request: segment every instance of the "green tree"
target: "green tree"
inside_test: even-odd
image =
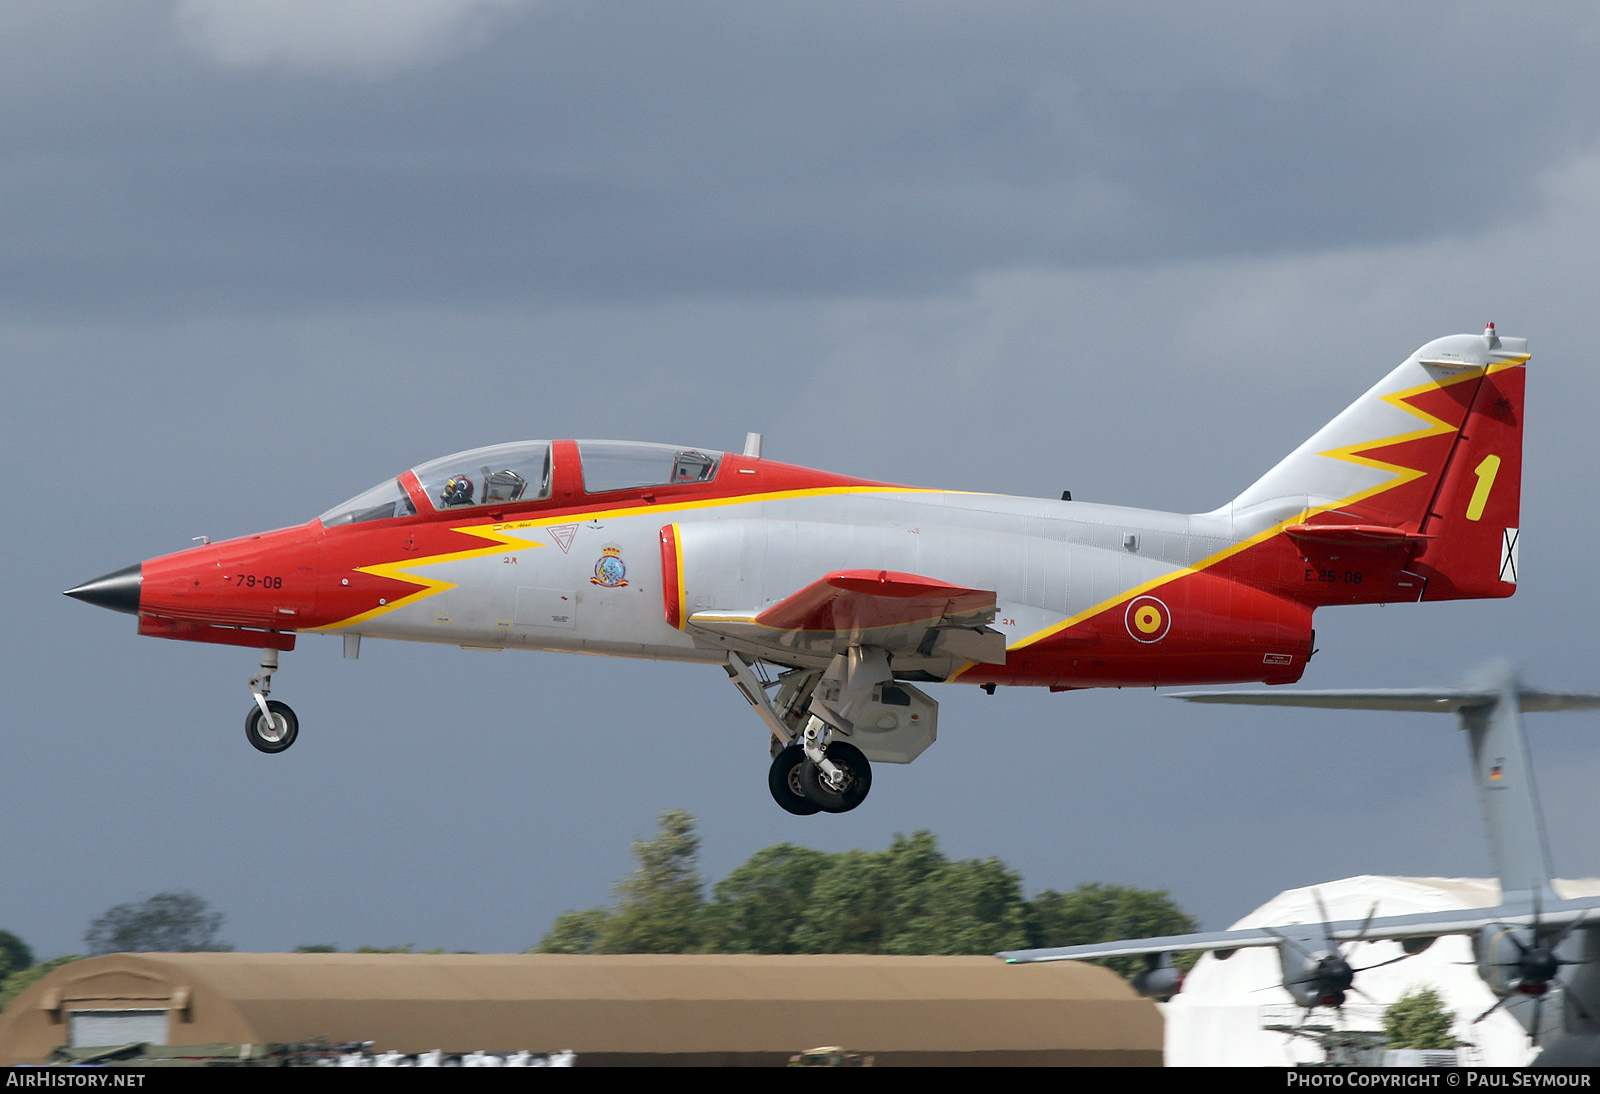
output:
[[[703,901],[692,815],[677,809],[662,814],[658,836],[633,844],[639,868],[616,886],[616,906],[563,913],[534,948],[536,952],[579,953],[656,952],[982,954],[1029,945],[1049,946],[1192,931],[1197,925],[1161,893],[1117,886],[1086,885],[1067,895],[1046,890],[1031,902],[1023,900],[1020,876],[997,859],[949,861],[939,849],[936,838],[926,830],[895,837],[887,850],[826,853],[785,843],[760,850],[715,886],[712,902]]]
[[[793,938],[800,911],[810,904],[817,877],[827,868],[832,855],[787,843],[762,848],[715,886],[713,902],[705,909],[704,945],[707,952],[769,954],[801,952]]]
[[[1020,876],[997,859],[949,861],[922,879],[906,918],[883,948],[883,952],[901,954],[986,954],[1020,947],[1026,943],[1026,907],[1023,900]]]
[[[0,983],[0,1014],[4,1011],[11,1001],[55,968],[81,958],[75,955],[60,957],[13,972]]]
[[[936,838],[924,829],[907,836],[896,835],[889,849],[881,852],[854,851],[834,855],[815,881],[810,900],[802,907],[794,938],[796,952],[848,952],[914,954],[957,954],[988,953],[1021,945],[1025,939],[1025,912],[1018,875],[995,859],[950,861],[939,851]]]
[[[217,941],[215,936],[225,918],[221,912],[210,912],[205,901],[189,892],[159,893],[143,902],[121,904],[113,907],[92,922],[83,939],[92,955],[120,952],[183,952],[232,950],[231,945]]]
[[[17,936],[10,931],[0,930],[0,984],[11,974],[28,968],[34,964],[34,958],[31,949]]]
[[[594,953],[601,930],[610,914],[605,908],[595,908],[582,911],[569,911],[559,916],[537,945],[529,952],[550,953],[583,954]]]
[[[1390,1048],[1403,1049],[1448,1049],[1456,1047],[1458,1041],[1449,1033],[1455,1018],[1454,1013],[1446,1008],[1440,995],[1434,988],[1419,988],[1408,991],[1385,1010],[1383,1020]]]
[[[583,921],[594,929],[593,953],[681,953],[698,951],[701,940],[702,885],[697,866],[699,840],[694,831],[694,816],[685,810],[668,810],[661,814],[656,838],[635,840],[631,849],[639,867],[613,888],[619,902],[608,915]],[[570,920],[560,925],[569,935],[574,923]]]
[[[1066,894],[1045,889],[1028,902],[1026,913],[1027,946],[1035,948],[1091,944],[1111,941],[1189,933],[1198,930],[1198,923],[1168,898],[1168,892],[1089,882]],[[1127,978],[1144,968],[1143,957],[1114,958],[1103,962]]]
[[[810,902],[795,910],[798,918],[792,937],[796,953],[877,953],[896,929],[896,901],[883,867],[884,854],[857,850],[833,854],[815,881]]]

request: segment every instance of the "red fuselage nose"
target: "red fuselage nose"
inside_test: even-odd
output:
[[[288,631],[311,625],[316,603],[320,525],[313,523],[192,548],[143,562],[139,614],[183,621]]]

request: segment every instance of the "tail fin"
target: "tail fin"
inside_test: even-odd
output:
[[[1290,690],[1175,693],[1172,697],[1197,702],[1364,710],[1456,713],[1468,734],[1472,765],[1480,795],[1492,861],[1502,885],[1502,903],[1536,900],[1547,905],[1560,899],[1551,887],[1550,856],[1521,718],[1522,712],[1600,709],[1600,693],[1550,692],[1522,687],[1509,665],[1495,663],[1472,674],[1461,686],[1448,688],[1299,691]]]
[[[1536,894],[1545,902],[1558,899],[1549,882],[1552,875],[1548,846],[1521,719],[1521,694],[1515,677],[1506,670],[1490,706],[1462,706],[1459,712],[1462,725],[1468,732],[1473,765],[1487,827],[1491,856],[1502,886],[1501,903],[1509,903],[1522,893]]]
[[[1520,524],[1521,452],[1526,340],[1497,337],[1492,324],[1480,335],[1454,335],[1429,342],[1228,505],[1236,531],[1250,536],[1279,525],[1299,544],[1330,558],[1343,551],[1383,552],[1393,573],[1406,572],[1405,588],[1416,588],[1424,600],[1503,597],[1515,592],[1517,535]]]

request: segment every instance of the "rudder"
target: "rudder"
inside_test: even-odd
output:
[[[1411,568],[1427,580],[1422,600],[1508,597],[1516,588],[1522,466],[1522,422],[1526,370],[1519,359],[1487,367],[1431,505],[1419,531],[1427,537]]]

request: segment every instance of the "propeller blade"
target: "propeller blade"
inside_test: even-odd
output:
[[[1338,944],[1333,942],[1331,924],[1320,890],[1313,890],[1313,894],[1321,920],[1325,940],[1336,949]]]
[[[1401,955],[1372,965],[1363,966],[1352,970],[1354,972],[1361,972],[1379,968],[1394,964],[1407,959],[1414,955],[1402,953]],[[1477,962],[1459,962],[1456,964],[1468,964],[1475,965]]]
[[[1489,1009],[1473,1019],[1473,1025],[1481,1022],[1503,1006],[1511,996],[1507,995],[1499,998],[1496,1001]]]

